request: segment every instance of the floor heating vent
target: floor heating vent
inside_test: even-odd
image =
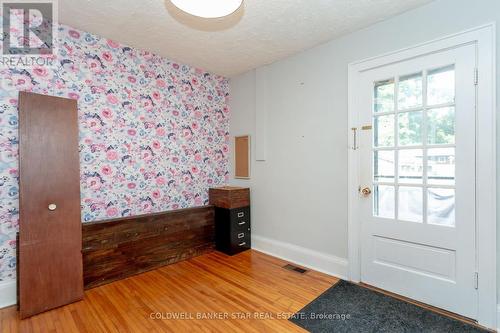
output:
[[[286,265],[282,267],[288,270],[296,272],[302,274],[306,273],[308,270],[302,268],[289,264]]]

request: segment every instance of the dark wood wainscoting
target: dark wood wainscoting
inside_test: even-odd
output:
[[[84,284],[86,289],[91,288],[143,272],[213,251],[215,235],[214,222],[214,206],[206,206],[159,213],[88,223],[83,223],[83,246],[82,250],[83,258]]]

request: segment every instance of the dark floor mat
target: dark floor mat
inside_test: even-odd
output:
[[[397,332],[434,333],[455,332],[482,333],[489,332],[423,308],[345,281],[340,281],[317,298],[289,319],[297,325],[311,332]]]

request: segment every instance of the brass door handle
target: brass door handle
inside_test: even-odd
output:
[[[371,190],[369,187],[365,187],[359,190],[359,191],[362,196],[367,197],[371,194],[372,191]]]

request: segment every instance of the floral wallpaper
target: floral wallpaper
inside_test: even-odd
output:
[[[228,83],[225,78],[165,59],[145,51],[140,51],[101,37],[60,25],[57,66],[53,68],[35,68],[31,70],[0,69],[0,282],[15,278],[15,236],[18,229],[18,124],[17,97],[20,90],[77,99],[79,109],[81,189],[81,216],[83,222],[205,205],[208,200],[208,187],[224,184],[227,180],[228,131]]]

